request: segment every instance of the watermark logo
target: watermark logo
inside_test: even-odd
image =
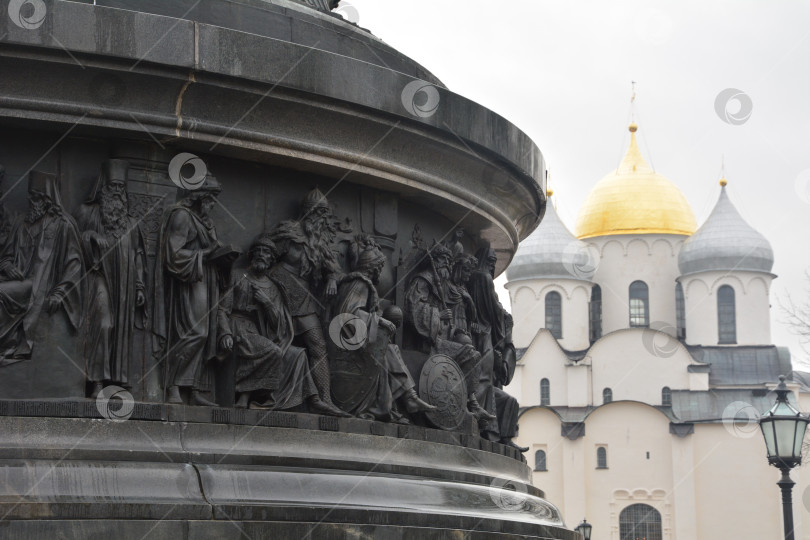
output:
[[[522,510],[526,505],[528,489],[525,484],[510,479],[500,478],[494,478],[490,485],[490,496],[495,505],[503,510],[513,512]]]
[[[725,428],[732,436],[745,439],[753,437],[757,435],[759,431],[759,414],[755,407],[749,403],[741,401],[734,401],[726,406],[722,414],[722,422]]]
[[[38,29],[44,23],[47,13],[47,9],[43,0],[10,0],[8,6],[8,13],[12,23],[21,28],[29,30]]]
[[[810,204],[810,168],[802,171],[797,175],[794,185],[795,190],[800,200],[806,204]]]
[[[597,247],[578,240],[575,240],[566,245],[563,251],[563,265],[567,273],[573,277],[579,279],[590,279],[597,269],[601,259],[599,251]]]
[[[731,88],[727,88],[719,93],[716,98],[714,106],[716,113],[721,120],[732,125],[741,125],[747,122],[751,115],[753,107],[753,103],[751,97],[739,89]]]
[[[364,321],[355,315],[347,313],[340,313],[332,319],[329,325],[329,335],[332,340],[340,349],[348,351],[354,351],[363,347],[367,341],[368,333],[366,325]]]
[[[416,80],[407,84],[403,90],[401,96],[401,100],[404,107],[409,113],[417,117],[426,118],[433,116],[438,109],[440,102],[440,97],[439,90],[433,85],[425,81],[420,80]]]
[[[669,41],[672,35],[673,27],[672,17],[667,12],[654,8],[649,8],[641,11],[634,17],[634,27],[636,35],[642,40],[653,45],[660,45]]]
[[[659,358],[670,358],[678,351],[678,342],[673,336],[676,332],[676,328],[669,324],[659,321],[655,321],[650,324],[649,328],[645,328],[642,334],[642,341],[645,348],[649,353]]]
[[[208,172],[207,167],[202,159],[193,154],[187,153],[180,153],[173,158],[169,164],[168,170],[169,176],[174,184],[183,189],[191,191],[196,190],[202,187]]]
[[[343,19],[349,22],[354,24],[358,24],[360,19],[359,12],[356,7],[352,4],[344,0],[339,3],[338,7],[333,10],[333,12],[341,15]]]
[[[111,385],[102,389],[99,393],[96,399],[96,406],[101,416],[109,420],[120,422],[128,420],[132,415],[134,408],[134,399],[130,392],[123,388],[115,385]]]

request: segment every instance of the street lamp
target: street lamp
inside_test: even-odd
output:
[[[785,383],[785,375],[779,375],[780,382],[776,389],[777,397],[775,404],[760,420],[760,427],[764,436],[768,457],[768,463],[780,469],[782,476],[777,485],[781,488],[782,494],[785,540],[794,540],[793,525],[792,498],[791,490],[795,484],[790,478],[789,473],[791,469],[801,463],[801,454],[805,431],[810,418],[804,416],[788,403],[787,395],[789,391]]]
[[[579,533],[583,536],[584,540],[591,540],[592,525],[588,523],[586,519],[583,519],[583,522],[578,525],[574,530]]]

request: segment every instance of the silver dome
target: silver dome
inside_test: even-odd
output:
[[[513,259],[506,271],[507,279],[511,281],[541,278],[576,279],[591,282],[599,260],[598,251],[579,240],[569,231],[559,218],[553,204],[549,203],[543,220],[531,235],[521,242]]]
[[[685,243],[680,252],[678,261],[680,272],[684,274],[707,271],[754,271],[770,273],[774,262],[773,252],[770,244],[766,238],[750,226],[742,217],[727,195],[725,186],[723,186],[718,202],[707,220]]]

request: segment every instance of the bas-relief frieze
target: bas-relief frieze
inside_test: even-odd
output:
[[[59,176],[35,170],[27,175],[28,208],[22,213],[0,208],[0,368],[31,360],[37,344],[31,340],[31,328],[41,319],[63,311],[83,359],[87,397],[95,398],[111,386],[129,389],[146,385],[145,376],[157,382],[143,397],[175,404],[309,412],[331,417],[351,417],[456,430],[469,416],[486,439],[515,446],[518,403],[502,389],[513,377],[515,364],[511,317],[499,302],[493,282],[497,255],[485,244],[473,255],[464,246],[474,241],[460,229],[447,234],[448,241],[426,243],[417,224],[407,252],[394,265],[398,210],[395,198],[362,192],[360,230],[336,213],[327,195],[316,188],[306,194],[294,215],[264,216],[265,230],[253,238],[243,238],[246,253],[220,238],[214,212],[224,187],[202,163],[195,168],[193,181],[178,182],[173,204],[165,186],[151,191],[127,159],[110,159],[98,164],[98,178],[88,186],[84,202],[71,214],[62,202]],[[166,178],[180,174],[179,169],[165,171]]]

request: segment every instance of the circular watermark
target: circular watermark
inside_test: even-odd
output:
[[[127,95],[127,89],[125,84],[121,78],[115,75],[108,73],[99,73],[93,77],[89,84],[89,93],[94,105],[98,104],[106,106],[118,106],[123,103]]]
[[[672,17],[665,11],[655,8],[647,8],[639,12],[634,19],[634,27],[636,35],[642,40],[653,45],[660,45],[669,41],[672,35],[673,27]]]
[[[179,187],[191,191],[196,190],[202,187],[208,172],[207,167],[202,159],[191,153],[180,153],[171,160],[168,167],[168,173],[171,180]]]
[[[134,399],[130,392],[123,388],[115,385],[110,385],[102,389],[99,393],[96,399],[96,406],[101,416],[109,420],[120,422],[128,420],[132,415],[134,408]]]
[[[726,430],[733,436],[746,439],[756,436],[759,432],[759,413],[755,407],[749,403],[741,401],[734,401],[726,406],[722,414],[722,422]]]
[[[659,358],[669,358],[673,356],[678,349],[678,341],[672,336],[677,334],[677,329],[670,324],[659,321],[655,321],[642,331],[642,341],[645,349],[651,354]]]
[[[794,186],[796,192],[800,200],[806,204],[810,204],[810,167],[800,172],[795,179]]]
[[[508,479],[498,477],[493,479],[490,484],[490,496],[495,505],[503,510],[512,512],[522,510],[526,505],[526,496],[529,490],[525,484]]]
[[[13,24],[21,28],[29,30],[38,29],[44,23],[47,13],[47,9],[43,0],[10,0],[8,6],[8,14]]]
[[[593,245],[585,243],[579,240],[574,240],[566,245],[563,251],[562,259],[564,268],[568,274],[577,279],[589,279],[593,276],[597,269],[601,259],[599,251],[597,247]]]
[[[406,85],[401,94],[401,100],[404,107],[410,114],[422,118],[427,118],[434,115],[438,109],[440,102],[440,96],[438,88],[430,83],[420,80],[415,80]]]
[[[752,113],[753,103],[751,97],[741,90],[733,88],[727,88],[719,93],[715,100],[714,106],[717,116],[723,121],[731,125],[741,125],[747,122]]]
[[[333,12],[339,14],[345,20],[349,22],[354,24],[358,24],[360,19],[359,12],[355,6],[349,2],[341,0],[337,8],[334,9]]]
[[[355,315],[347,313],[340,313],[332,319],[329,325],[329,335],[334,344],[338,346],[341,350],[352,351],[357,350],[363,347],[367,341],[368,333],[366,325],[364,321]]]

